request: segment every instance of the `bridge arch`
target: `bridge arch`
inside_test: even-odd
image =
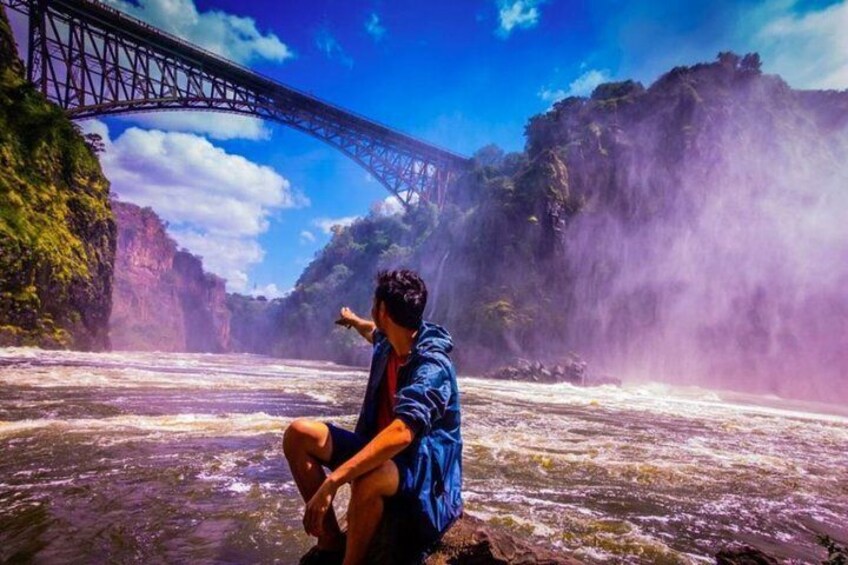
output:
[[[369,119],[282,84],[146,24],[119,11],[92,0],[0,0],[0,4],[27,15],[29,19],[27,70],[28,78],[49,99],[64,109],[72,119],[166,110],[197,110],[249,115],[277,122],[317,138],[342,152],[365,169],[407,207],[415,198],[442,206],[452,177],[470,164],[468,159],[409,136]]]

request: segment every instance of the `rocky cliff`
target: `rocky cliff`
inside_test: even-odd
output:
[[[848,295],[843,291],[848,280],[848,200],[848,92],[794,91],[780,77],[761,74],[759,56],[722,53],[715,62],[672,69],[647,88],[633,80],[601,85],[587,98],[566,98],[528,122],[526,151],[507,155],[491,146],[475,155],[476,167],[453,185],[447,206],[438,216],[420,206],[401,217],[371,215],[338,232],[303,274],[282,308],[278,351],[282,354],[345,360],[360,354],[356,340],[343,331],[329,329],[342,303],[367,314],[376,269],[403,265],[421,270],[432,291],[426,316],[449,327],[458,344],[455,353],[464,370],[483,370],[521,356],[552,362],[572,350],[582,354],[594,369],[615,377],[675,381],[825,399],[848,398]]]
[[[104,177],[93,149],[60,109],[51,104],[25,81],[5,12],[0,7],[0,345],[27,345],[98,350],[109,349],[108,322],[111,308],[112,274],[116,233],[109,201],[109,183]]]
[[[223,352],[229,349],[230,316],[226,303],[225,280],[204,272],[200,259],[184,251],[179,251],[175,242],[167,235],[164,224],[153,210],[114,200],[113,207],[118,228],[118,243],[115,266],[114,304],[110,323],[112,344],[114,349],[204,352]]]

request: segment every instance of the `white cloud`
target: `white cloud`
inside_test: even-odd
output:
[[[358,216],[346,216],[348,217],[332,218],[328,218],[324,217],[313,220],[312,224],[326,234],[331,234],[334,226],[346,227],[350,225],[360,217]]]
[[[202,257],[205,270],[219,275],[226,279],[228,290],[236,292],[244,292],[248,289],[249,277],[247,272],[251,266],[262,262],[266,253],[255,239],[240,237],[231,237],[223,234],[213,233],[203,233],[190,229],[169,228],[169,232],[179,245],[194,254]]]
[[[247,139],[252,140],[268,140],[271,136],[271,131],[261,119],[252,116],[215,112],[189,111],[175,111],[152,112],[121,116],[121,119],[134,122],[149,128],[204,134],[215,140]]]
[[[222,56],[240,63],[248,63],[253,60],[262,59],[281,62],[294,56],[292,52],[274,33],[263,34],[256,28],[256,23],[252,18],[236,16],[219,10],[199,12],[193,0],[139,0],[135,2],[124,0],[103,0],[108,4],[130,15]]]
[[[543,88],[539,93],[540,99],[550,102],[555,102],[564,98],[572,96],[589,96],[597,86],[611,80],[611,76],[607,70],[590,69],[571,82],[567,90],[563,89],[554,90]]]
[[[326,26],[319,29],[315,35],[315,45],[321,52],[325,54],[328,59],[339,60],[345,66],[349,68],[353,67],[354,61],[344,50],[336,38]]]
[[[848,10],[848,2],[843,1],[818,10],[801,14],[795,13],[793,4],[779,4],[759,30],[753,34],[753,48],[760,52],[766,69],[779,74],[796,88],[824,89],[848,89]]]
[[[598,50],[591,54],[591,60],[618,61],[614,69],[616,76],[635,79],[648,84],[675,66],[714,61],[718,52],[731,50],[741,55],[750,52],[760,52],[764,72],[780,74],[793,88],[848,88],[848,1],[803,3],[797,0],[777,0],[750,2],[695,3],[682,0],[670,0],[662,3],[621,3],[616,10],[610,11],[607,3],[591,4],[603,23]]]
[[[249,292],[253,296],[264,296],[265,298],[272,299],[286,296],[291,293],[293,289],[281,290],[273,283],[262,286],[256,286]]]
[[[105,123],[99,120],[94,119],[92,120],[86,120],[81,122],[80,125],[85,134],[96,134],[100,136],[105,144],[110,144],[111,142],[108,127]],[[101,161],[105,158],[105,154],[100,156]]]
[[[547,88],[543,88],[539,91],[538,95],[542,100],[550,102],[555,102],[564,98],[568,95],[566,90],[562,89],[552,90]]]
[[[268,228],[267,217],[272,210],[305,206],[308,201],[291,189],[289,181],[269,167],[256,164],[241,156],[228,153],[202,137],[192,134],[144,130],[134,127],[126,130],[120,137],[109,144],[101,160],[116,191],[127,199],[151,206],[169,222],[194,224],[212,232],[250,236],[264,232]]]
[[[371,209],[374,213],[385,216],[402,215],[406,209],[398,198],[394,195],[390,195],[385,198],[377,201],[372,204]],[[410,204],[416,204],[419,199],[418,193],[413,193],[410,199]],[[402,190],[401,197],[406,198],[406,192]]]
[[[105,173],[112,183],[112,188],[123,200],[150,207],[171,226],[168,230],[178,243],[190,251],[203,257],[205,268],[227,279],[229,290],[243,291],[248,283],[247,270],[264,259],[264,251],[255,238],[268,229],[270,215],[278,210],[309,205],[308,199],[291,189],[290,182],[268,166],[256,164],[241,156],[230,154],[198,135],[129,128],[115,140],[110,139],[107,126],[98,120],[83,123],[85,131],[100,134],[106,148],[100,159]]]
[[[386,33],[386,29],[382,24],[377,13],[372,13],[365,23],[365,27],[366,31],[374,40],[378,42],[383,39]]]
[[[389,196],[382,200],[378,200],[372,204],[371,209],[377,214],[385,216],[401,215],[405,210],[404,206],[401,203],[395,196]]]
[[[313,243],[316,239],[315,235],[311,231],[307,230],[302,230],[300,233],[300,239],[302,243]]]
[[[538,7],[544,0],[498,0],[497,4],[498,8],[498,16],[499,26],[496,31],[497,35],[505,39],[510,35],[515,28],[522,29],[528,29],[536,26],[539,22],[540,14]]]

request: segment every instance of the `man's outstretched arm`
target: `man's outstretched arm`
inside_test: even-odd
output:
[[[309,535],[318,535],[322,526],[324,515],[328,509],[339,487],[378,467],[406,448],[414,439],[415,435],[413,431],[403,420],[396,418],[356,454],[330,474],[312,498],[307,504],[304,519],[304,525]]]
[[[342,307],[340,311],[340,318],[335,322],[348,328],[354,327],[360,335],[370,343],[373,343],[373,332],[376,327],[374,322],[358,317],[349,307]]]

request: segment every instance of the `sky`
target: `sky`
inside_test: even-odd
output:
[[[760,52],[765,72],[780,74],[794,88],[848,89],[848,2],[773,0],[764,1],[484,0],[302,0],[105,0],[110,5],[278,81],[442,147],[467,156],[491,142],[510,152],[523,149],[525,122],[567,95],[589,95],[599,83],[632,78],[647,85],[672,67],[713,60],[719,51]],[[332,225],[345,225],[374,209],[386,214],[399,212],[386,189],[357,164],[318,139],[274,123],[241,116],[180,111],[121,116],[83,122],[84,130],[102,134],[107,146],[100,160],[118,198],[153,208],[168,224],[168,231],[181,247],[203,257],[206,269],[227,279],[229,291],[277,297],[291,290],[303,269],[330,239]],[[23,24],[12,19],[17,33]]]

